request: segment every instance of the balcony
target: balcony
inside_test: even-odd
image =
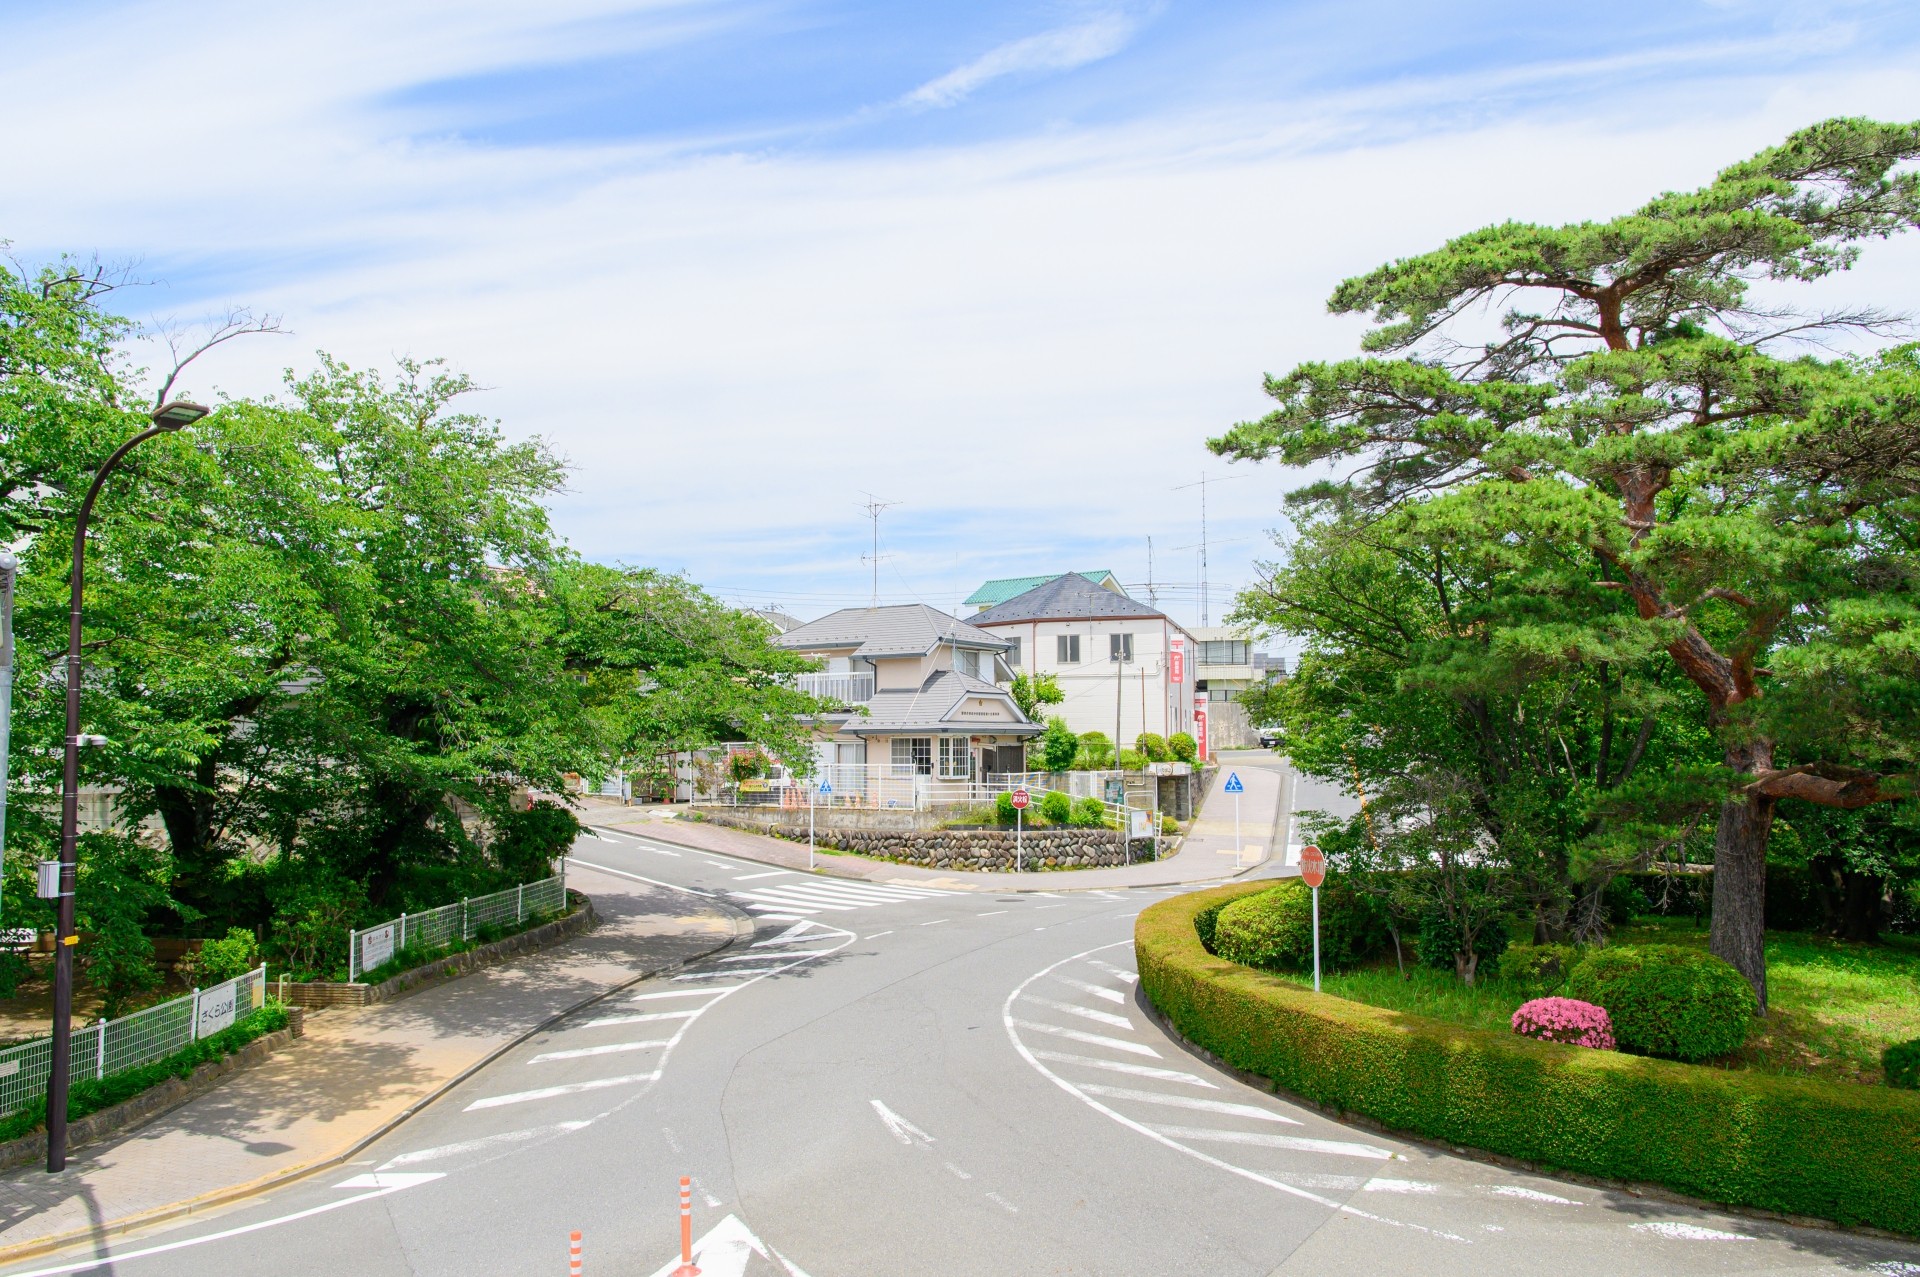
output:
[[[833,699],[850,704],[865,704],[873,698],[875,678],[872,673],[814,673],[795,675],[793,681],[796,690],[815,696]]]

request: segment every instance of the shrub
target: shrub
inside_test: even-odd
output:
[[[1224,958],[1250,966],[1282,970],[1311,970],[1313,958],[1312,892],[1297,880],[1288,880],[1268,890],[1236,900],[1219,914],[1214,930],[1215,951]],[[1381,932],[1377,906],[1368,898],[1336,884],[1321,889],[1321,957],[1323,969],[1338,969],[1368,955],[1378,947]]]
[[[1443,913],[1435,912],[1421,918],[1415,948],[1420,962],[1430,968],[1452,972],[1456,970],[1456,955],[1462,951],[1460,928]],[[1481,965],[1497,959],[1509,945],[1509,931],[1504,921],[1496,918],[1488,920],[1477,932],[1472,950]]]
[[[1151,762],[1166,762],[1173,758],[1167,739],[1158,733],[1143,732],[1136,739],[1134,748]]]
[[[1604,1008],[1586,1002],[1560,997],[1545,997],[1526,1002],[1513,1013],[1511,1024],[1516,1034],[1545,1041],[1560,1042],[1593,1049],[1614,1050],[1616,1045],[1609,1016]]]
[[[767,757],[755,748],[734,754],[727,760],[727,766],[730,777],[737,784],[766,775],[769,766]]]
[[[1090,731],[1079,736],[1079,750],[1076,761],[1076,768],[1082,770],[1100,770],[1111,766],[1114,754],[1112,741],[1099,731]]]
[[[1750,985],[1731,965],[1714,956],[1678,945],[1616,946],[1588,954],[1570,973],[1566,994],[1607,1008],[1619,1045],[1629,1051],[1683,1061],[1711,1059],[1731,1053],[1745,1043],[1758,1004]]]
[[[199,951],[181,963],[181,976],[189,983],[202,988],[223,983],[254,969],[259,964],[259,951],[256,939],[251,930],[231,927],[224,938],[205,941]]]
[[[1193,736],[1185,732],[1171,734],[1167,739],[1168,748],[1174,760],[1191,763],[1197,760],[1197,742]]]
[[[1217,953],[1216,944],[1216,934],[1219,915],[1231,901],[1221,901],[1202,909],[1194,915],[1194,927],[1203,947],[1210,954]]]
[[[1120,751],[1118,765],[1122,770],[1131,771],[1145,771],[1149,761],[1148,756],[1138,750],[1124,749]]]
[[[1920,1038],[1888,1046],[1884,1051],[1882,1058],[1885,1080],[1888,1086],[1910,1090],[1920,1090]]]
[[[30,975],[30,963],[25,954],[9,950],[0,952],[0,998],[11,998],[15,995],[19,986]]]
[[[1074,827],[1096,828],[1105,826],[1106,815],[1103,803],[1098,798],[1088,797],[1073,803],[1071,813],[1067,823]]]
[[[1177,835],[1179,831],[1178,823],[1173,817],[1163,815],[1161,832],[1165,835]]]
[[[539,800],[523,811],[511,812],[493,821],[494,835],[487,849],[495,864],[514,883],[537,881],[553,874],[553,861],[567,853],[584,828],[576,816],[566,808],[550,800]]]
[[[1012,826],[1016,823],[1017,815],[1010,792],[1002,792],[996,796],[994,803],[994,817],[999,824]]]
[[[1060,790],[1049,790],[1039,799],[1039,809],[1042,816],[1051,824],[1063,825],[1068,823],[1072,815],[1073,805],[1071,797]]]
[[[1052,774],[1070,770],[1080,749],[1080,741],[1065,720],[1057,716],[1048,719],[1043,733],[1038,739],[1037,753],[1042,768]]]
[[[1581,954],[1574,946],[1565,944],[1512,944],[1498,956],[1498,975],[1501,980],[1524,991],[1531,997],[1545,997],[1563,988],[1572,969]]]

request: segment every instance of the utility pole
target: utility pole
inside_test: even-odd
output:
[[[867,556],[872,565],[872,591],[870,609],[878,609],[878,566],[881,557],[878,550],[878,526],[880,514],[885,510],[901,503],[897,501],[881,501],[870,492],[866,493],[868,500],[862,507],[872,523],[872,556]]]

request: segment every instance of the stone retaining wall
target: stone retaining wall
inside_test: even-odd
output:
[[[1009,872],[1015,868],[1016,836],[1012,830],[952,829],[917,831],[819,829],[815,839],[819,846],[934,868]],[[1021,866],[1025,869],[1107,867],[1129,863],[1127,850],[1114,829],[1066,829],[1028,830],[1022,836]],[[754,833],[805,840],[805,812],[796,824],[786,812],[748,814],[738,809],[718,808],[701,812],[709,822]],[[1153,840],[1141,839],[1133,841],[1132,860],[1151,860]]]

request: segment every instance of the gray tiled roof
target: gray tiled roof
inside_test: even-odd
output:
[[[976,614],[970,619],[975,625],[985,626],[1000,623],[1055,620],[1122,618],[1161,618],[1163,613],[1149,605],[1101,586],[1077,574],[1070,573],[1050,580],[998,605]]]
[[[1003,639],[922,603],[874,608],[846,608],[778,636],[772,642],[783,648],[807,651],[855,646],[854,656],[924,655],[944,640],[1003,652],[1012,646]]]
[[[841,729],[856,736],[967,732],[971,734],[1000,735],[1033,735],[1042,729],[1022,716],[1002,688],[957,671],[939,671],[929,676],[918,688],[898,691],[878,690],[866,704],[867,716],[852,715]],[[1016,721],[1000,723],[947,718],[963,700],[977,694],[1009,701]]]

